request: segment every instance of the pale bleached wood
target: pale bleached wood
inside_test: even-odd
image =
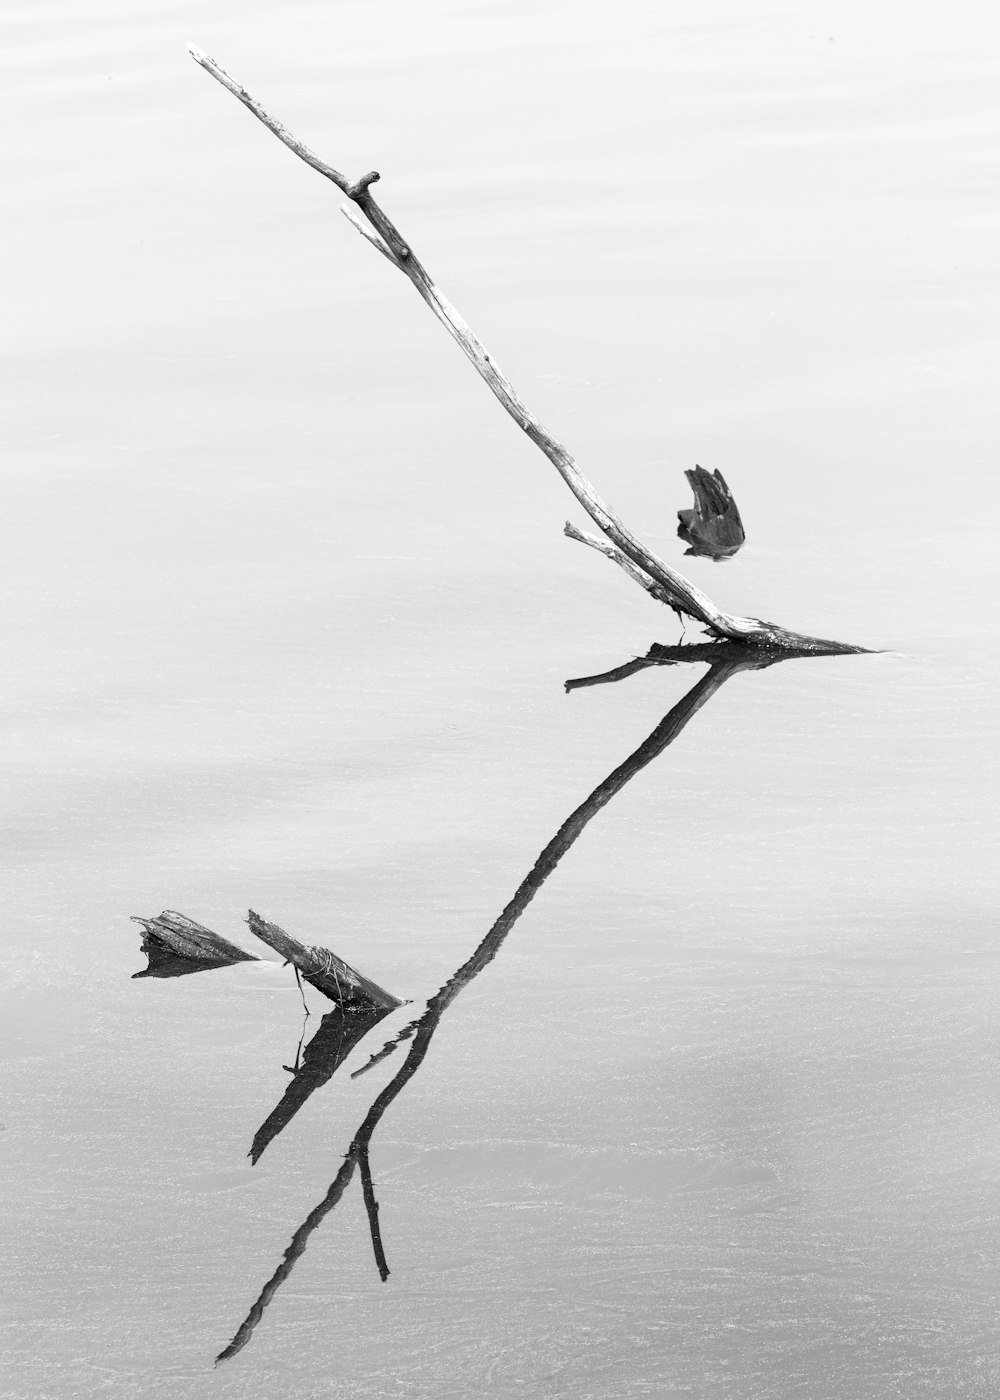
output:
[[[358,214],[348,205],[341,205],[341,212],[362,236],[396,267],[400,267],[400,263],[387,245],[377,233],[366,227]]]
[[[568,450],[534,417],[463,317],[441,292],[390,219],[372,198],[369,187],[381,177],[373,170],[354,183],[315,154],[266,111],[257,100],[207,53],[189,44],[190,55],[240,101],[298,157],[337,186],[359,208],[385,246],[372,238],[359,219],[349,214],[352,224],[408,277],[424,301],[464,351],[500,403],[533,443],[548,457],[585,511],[619,551],[664,591],[661,600],[700,623],[718,637],[780,648],[810,640],[771,623],[726,613],[688,579],[659,558],[618,519],[580,469]],[[643,581],[642,586],[654,596],[661,597]],[[844,646],[845,651],[862,650]]]
[[[568,521],[564,527],[564,534],[569,538],[585,544],[603,554],[621,567],[625,573],[657,600],[676,607],[666,588],[655,582],[637,566],[620,550],[608,541],[581,530]]]

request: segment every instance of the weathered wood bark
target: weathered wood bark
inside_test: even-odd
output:
[[[252,933],[296,967],[304,978],[331,1000],[348,1012],[366,1010],[374,1006],[389,1012],[403,1002],[361,974],[328,949],[303,944],[278,926],[265,920],[251,909],[247,921]]]
[[[191,44],[190,55],[240,101],[292,152],[339,188],[365,216],[367,226],[348,205],[342,209],[355,227],[405,276],[462,349],[505,410],[554,465],[574,496],[619,552],[649,580],[637,579],[650,594],[704,625],[714,635],[778,649],[801,645],[810,639],[759,619],[736,616],[723,611],[687,578],[660,559],[610,510],[566,448],[533,416],[469,325],[441,292],[390,219],[372,198],[369,187],[381,178],[375,170],[353,182],[317,156],[268,113],[250,93],[205,52]],[[863,650],[843,646],[842,651]]]
[[[133,977],[161,977],[176,976],[250,960],[258,960],[254,954],[244,950],[206,927],[175,911],[165,910],[157,918],[149,919],[139,916],[132,916],[133,921],[143,926],[142,949],[149,959],[149,967]]]
[[[738,507],[721,472],[717,470],[713,474],[698,465],[684,473],[694,494],[694,507],[678,511],[678,536],[690,546],[684,554],[711,558],[718,561],[733,557],[745,543],[745,533]]]

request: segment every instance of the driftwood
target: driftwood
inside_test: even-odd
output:
[[[808,637],[759,619],[728,614],[684,576],[656,556],[614,513],[598,494],[565,447],[535,419],[468,324],[438,288],[400,233],[371,195],[370,188],[381,176],[372,170],[354,182],[321,159],[264,110],[260,103],[212,58],[194,45],[188,47],[192,57],[250,110],[289,150],[343,191],[365,220],[348,205],[341,209],[358,231],[396,268],[408,278],[434,314],[454,338],[509,415],[550,460],[583,508],[611,543],[611,550],[599,542],[596,547],[620,564],[653,597],[704,626],[711,635],[771,649],[808,649],[814,654],[864,650]],[[565,532],[572,538],[591,544],[596,542],[568,524]]]
[[[149,959],[149,967],[135,974],[134,978],[179,976],[212,968],[232,965],[241,961],[257,960],[256,955],[246,951],[204,926],[175,911],[165,910],[157,918],[149,919],[132,915],[132,919],[143,927],[142,950]]]
[[[358,972],[328,949],[303,944],[276,925],[268,922],[251,910],[247,921],[252,932],[297,969],[302,976],[349,1015],[369,1015],[373,1010],[385,1014],[404,1003]],[[133,977],[170,977],[259,959],[206,927],[175,911],[164,911],[158,918],[131,917],[143,927],[142,949],[149,959],[149,966]]]
[[[304,945],[278,926],[265,920],[250,909],[247,922],[253,934],[277,952],[317,989],[347,1012],[365,1012],[374,1007],[390,1012],[403,1002],[359,973],[336,955],[324,948]]]
[[[684,473],[694,494],[694,507],[678,511],[678,536],[690,546],[684,553],[690,556],[708,557],[718,561],[735,556],[745,541],[745,533],[740,514],[730,490],[720,470],[712,473],[697,465]]]

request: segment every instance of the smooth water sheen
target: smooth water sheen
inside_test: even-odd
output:
[[[670,3],[115,3],[12,3],[2,19],[3,186],[7,199],[2,587],[5,910],[0,932],[4,1397],[413,1398],[844,1400],[992,1397],[1000,1384],[1000,973],[995,809],[1000,282],[997,275],[998,35],[977,4]],[[300,137],[349,176],[379,168],[376,196],[520,391],[635,531],[675,562],[686,468],[721,469],[736,496],[749,542],[732,562],[683,561],[720,606],[881,652],[738,673],[583,829],[490,961],[443,1013],[423,1061],[374,1129],[369,1156],[391,1277],[379,1282],[358,1179],[319,1226],[241,1353],[211,1367],[337,1172],[376,1095],[401,1069],[411,1040],[366,1075],[350,1078],[468,960],[560,825],[702,677],[703,666],[659,667],[566,694],[564,680],[606,671],[680,636],[676,619],[561,527],[586,522],[549,464],[512,425],[410,287],[338,214],[339,193],[299,162],[185,54],[190,39],[215,56]],[[299,991],[276,959],[169,980],[141,979],[136,915],[173,907],[248,947],[248,905],[412,1002],[379,1024],[250,1167],[250,1141],[288,1086],[303,1022]]]

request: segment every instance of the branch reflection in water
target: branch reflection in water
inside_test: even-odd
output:
[[[378,1228],[378,1213],[368,1160],[369,1143],[384,1114],[422,1064],[442,1016],[459,994],[497,955],[512,927],[589,822],[628,782],[673,742],[691,719],[731,677],[744,670],[760,670],[798,656],[816,656],[815,651],[769,651],[732,642],[652,647],[649,653],[607,673],[566,682],[567,690],[620,680],[650,666],[705,662],[710,668],[658,724],[646,740],[573,811],[539,855],[532,868],[477,948],[428,1002],[422,1013],[363,1068],[369,1069],[406,1041],[413,1041],[397,1073],[374,1098],[327,1193],[296,1230],[278,1268],[264,1286],[229,1345],[218,1356],[217,1363],[232,1357],[247,1344],[265,1309],[306,1248],[310,1236],[341,1199],[357,1168],[360,1172],[377,1265],[383,1282],[389,1274]]]
[[[352,1012],[338,1007],[323,1016],[318,1029],[301,1053],[301,1043],[293,1066],[285,1066],[293,1076],[280,1101],[256,1132],[249,1155],[254,1166],[267,1147],[284,1129],[313,1093],[328,1081],[354,1048],[373,1027],[389,1013],[387,1009],[374,1007]]]

